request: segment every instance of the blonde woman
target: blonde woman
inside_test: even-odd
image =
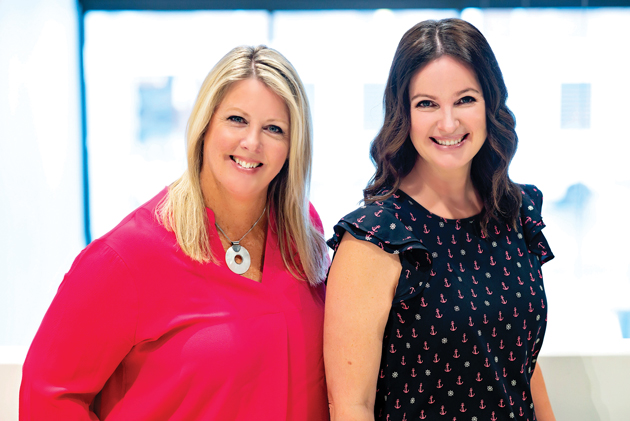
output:
[[[181,178],[131,214],[109,233],[89,245],[74,262],[44,319],[26,359],[20,397],[20,420],[252,420],[327,420],[328,412],[322,353],[323,283],[328,262],[320,220],[306,198],[311,166],[311,127],[309,109],[303,86],[292,65],[276,51],[262,46],[234,48],[212,69],[203,84],[188,124],[188,168]]]

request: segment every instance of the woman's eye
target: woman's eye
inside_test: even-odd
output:
[[[421,108],[427,108],[432,106],[432,102],[428,100],[423,100],[417,103],[416,107]]]
[[[459,100],[459,103],[464,104],[473,103],[471,102],[476,102],[476,99],[473,97],[469,96],[465,96]]]
[[[274,125],[270,125],[269,127],[268,125],[268,130],[273,133],[276,134],[282,134],[284,133],[282,129],[279,127]]]
[[[229,116],[227,120],[237,123],[242,123],[240,124],[246,123],[245,119],[242,117],[234,115],[235,116]]]

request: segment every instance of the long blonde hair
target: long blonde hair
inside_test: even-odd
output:
[[[312,132],[309,106],[303,85],[295,69],[279,52],[264,46],[253,47],[241,46],[233,49],[220,60],[208,74],[202,85],[188,122],[187,131],[187,155],[188,167],[184,174],[170,186],[168,194],[156,209],[156,217],[168,230],[174,232],[179,246],[184,253],[196,261],[218,263],[210,248],[208,222],[200,181],[204,135],[214,112],[234,82],[254,77],[266,85],[284,100],[290,115],[290,144],[288,162],[271,182],[268,189],[268,206],[275,215],[275,227],[283,260],[287,268],[294,277],[307,281],[314,286],[321,283],[325,277],[328,263],[327,251],[323,235],[311,224],[307,189],[310,185],[312,151]]]

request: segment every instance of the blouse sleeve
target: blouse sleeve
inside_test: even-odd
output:
[[[334,236],[326,242],[332,249],[336,251],[345,232],[360,240],[369,242],[379,247],[386,252],[399,255],[403,267],[394,298],[395,303],[412,298],[420,292],[424,284],[425,276],[420,276],[423,281],[418,282],[419,278],[416,274],[427,275],[432,265],[431,258],[428,250],[417,237],[410,226],[406,226],[403,222],[399,220],[391,210],[376,204],[372,204],[363,206],[341,219],[334,228]]]
[[[126,266],[119,255],[98,239],[79,255],[66,275],[36,334],[25,360],[20,395],[20,420],[98,420],[91,407],[94,398],[134,344],[138,302],[137,293]]]
[[[531,185],[521,185],[522,191],[521,220],[524,235],[530,252],[539,256],[542,265],[555,257],[542,231],[546,227],[542,219],[541,212],[543,200],[542,192],[535,186]]]

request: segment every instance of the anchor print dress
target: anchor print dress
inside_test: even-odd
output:
[[[517,229],[505,223],[489,223],[487,237],[481,234],[479,216],[455,220],[445,219],[431,213],[400,190],[383,202],[368,204],[347,215],[335,227],[335,234],[327,243],[336,250],[345,232],[376,245],[388,252],[400,255],[402,269],[385,330],[375,403],[375,419],[380,420],[416,420],[420,419],[458,421],[535,420],[534,407],[529,385],[546,329],[547,305],[540,265],[554,257],[541,230],[545,227],[541,217],[542,194],[535,186],[522,185],[522,205]]]

